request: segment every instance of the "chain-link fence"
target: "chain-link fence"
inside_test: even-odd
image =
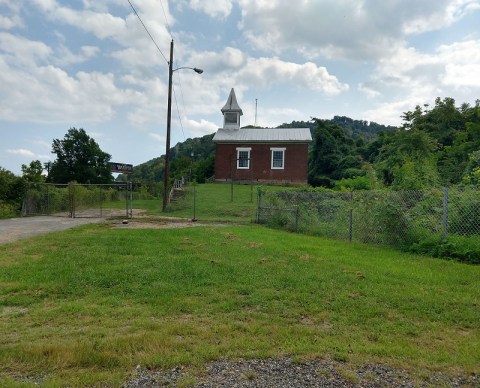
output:
[[[259,192],[257,215],[257,222],[296,231],[311,233],[327,237],[371,243],[385,244],[397,246],[408,245],[426,238],[436,238],[445,240],[450,236],[476,236],[480,239],[480,193],[478,189],[445,188],[417,191],[370,191],[338,192],[287,191],[279,192]]]
[[[77,218],[82,217],[130,217],[132,213],[132,189],[130,183],[101,184],[75,184],[77,183],[63,184],[31,183],[28,187],[22,203],[22,216],[42,215],[46,215]]]

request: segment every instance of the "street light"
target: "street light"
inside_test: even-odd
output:
[[[170,141],[171,119],[172,90],[172,81],[173,73],[178,70],[183,69],[190,69],[194,71],[199,74],[203,73],[203,69],[188,67],[180,67],[173,70],[173,51],[174,43],[172,39],[170,49],[169,74],[168,96],[167,119],[166,149],[165,158],[164,190],[163,195],[163,202],[162,211],[165,213],[168,202],[168,186],[169,180],[170,160]]]

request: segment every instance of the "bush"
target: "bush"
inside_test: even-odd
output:
[[[411,245],[408,251],[429,255],[434,257],[455,259],[466,263],[475,264],[480,264],[480,237],[449,236],[445,242],[440,238],[436,237],[430,238],[426,238],[419,242]]]
[[[13,205],[2,202],[0,202],[0,219],[14,217],[18,215],[18,212]]]
[[[365,176],[359,176],[351,178],[346,178],[336,182],[335,184],[335,188],[339,190],[345,191],[348,190],[369,190],[371,189],[370,184],[370,180]]]

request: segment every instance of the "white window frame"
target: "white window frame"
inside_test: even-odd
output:
[[[251,148],[252,147],[238,147],[237,149],[236,147],[237,153],[237,169],[250,169]],[[240,152],[247,152],[248,158],[246,159],[240,159]],[[247,164],[247,166],[240,166],[240,160],[246,160]]]
[[[285,168],[285,153],[286,149],[285,147],[281,148],[276,147],[272,147],[271,149],[270,147],[271,153],[271,169],[279,170]],[[282,167],[274,166],[274,153],[277,152],[282,152]]]

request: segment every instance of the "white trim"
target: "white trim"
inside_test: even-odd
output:
[[[277,147],[272,147],[270,148],[271,152],[271,169],[273,169],[280,170],[285,168],[285,155],[286,147],[281,147],[283,148]],[[273,162],[274,162],[273,158],[274,154],[274,152],[282,152],[282,166],[280,167],[274,167]]]
[[[236,148],[237,154],[237,169],[250,169],[251,148],[252,149],[253,148],[249,147],[238,147]],[[240,155],[239,157],[240,152],[248,152],[248,158],[246,159],[247,163],[247,166],[245,167],[241,167],[240,164]]]

